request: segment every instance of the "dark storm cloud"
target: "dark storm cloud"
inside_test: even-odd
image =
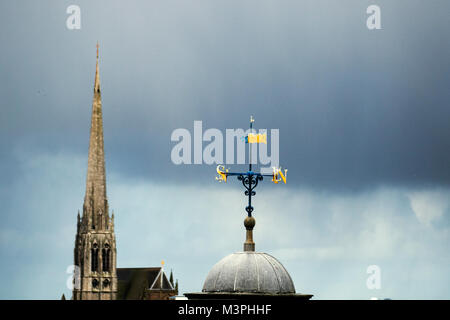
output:
[[[215,183],[215,167],[206,165],[174,166],[170,160],[172,130],[179,128],[193,129],[193,120],[203,120],[204,129],[246,128],[251,114],[256,118],[256,128],[280,128],[280,165],[289,168],[287,188],[266,183],[255,198],[257,249],[273,253],[288,268],[299,292],[312,292],[318,299],[349,298],[367,299],[375,293],[365,287],[367,265],[376,263],[383,267],[383,288],[376,296],[398,298],[448,298],[448,272],[450,152],[449,63],[449,1],[349,1],[236,1],[77,1],[81,8],[82,30],[70,31],[65,28],[66,9],[73,1],[0,1],[0,198],[2,224],[0,228],[0,267],[2,276],[1,298],[59,298],[63,289],[68,297],[66,269],[72,262],[77,209],[81,207],[84,192],[95,63],[95,42],[100,40],[100,66],[109,200],[115,212],[119,267],[156,265],[165,258],[180,280],[181,292],[198,291],[210,267],[223,256],[242,247],[245,198],[238,186]],[[369,31],[365,26],[367,5],[375,3],[382,7],[382,31]],[[153,230],[165,230],[168,238]],[[341,189],[363,191],[338,193]],[[217,237],[222,231],[230,237]]]
[[[81,2],[82,28],[78,32],[65,29],[65,9],[70,3],[27,2],[20,5],[14,2],[2,3],[1,38],[2,45],[0,87],[3,102],[1,123],[2,164],[16,161],[7,150],[18,144],[36,150],[87,153],[95,57],[95,41],[101,41],[100,63],[107,161],[110,170],[144,179],[177,179],[180,173],[193,181],[198,173],[203,180],[213,176],[214,166],[175,166],[170,162],[171,132],[177,128],[193,129],[193,120],[202,120],[205,128],[246,128],[250,114],[255,115],[257,128],[280,128],[280,163],[289,169],[290,182],[325,188],[364,188],[382,184],[407,185],[450,184],[450,141],[449,74],[450,45],[448,41],[449,20],[445,13],[449,8],[447,1],[377,1],[382,10],[382,30],[370,31],[365,26],[367,2],[347,1],[344,5],[334,1],[285,1],[278,3],[267,1],[196,1],[118,2]],[[15,170],[2,170],[2,175],[11,176]]]

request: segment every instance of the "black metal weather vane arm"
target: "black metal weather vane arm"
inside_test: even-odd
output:
[[[250,218],[253,211],[252,202],[252,196],[255,196],[256,192],[254,190],[258,184],[259,181],[262,181],[264,176],[268,177],[272,177],[272,182],[277,183],[281,181],[286,182],[287,169],[285,169],[284,175],[280,168],[273,167],[273,174],[263,174],[252,171],[251,144],[254,143],[259,143],[259,137],[254,138],[252,130],[253,130],[253,125],[254,119],[251,115],[250,122],[250,129],[249,133],[246,137],[246,141],[249,145],[249,170],[246,172],[231,172],[222,165],[218,165],[216,170],[217,170],[218,175],[215,180],[226,182],[229,176],[237,176],[242,183],[246,190],[244,195],[248,196],[248,206],[245,208]]]

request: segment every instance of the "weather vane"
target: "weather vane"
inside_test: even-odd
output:
[[[227,182],[228,176],[237,176],[238,180],[241,181],[246,190],[244,193],[248,198],[248,205],[245,209],[248,215],[244,221],[244,226],[246,227],[247,233],[246,241],[244,244],[244,251],[255,251],[255,244],[253,241],[253,236],[252,232],[255,225],[255,220],[252,214],[254,209],[252,206],[252,196],[256,195],[255,189],[259,181],[262,181],[264,176],[273,177],[271,181],[277,184],[282,181],[286,184],[287,169],[285,169],[283,175],[281,168],[273,167],[273,171],[272,174],[263,174],[252,171],[252,162],[251,153],[252,149],[250,144],[255,143],[267,143],[266,134],[256,134],[252,132],[254,119],[252,115],[250,118],[250,129],[248,134],[245,138],[245,142],[249,144],[249,168],[247,172],[231,172],[222,165],[218,165],[216,170],[219,175],[215,178],[220,182]]]

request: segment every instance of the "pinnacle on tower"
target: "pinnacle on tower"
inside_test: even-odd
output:
[[[169,281],[173,288],[174,286],[173,272],[171,269]]]

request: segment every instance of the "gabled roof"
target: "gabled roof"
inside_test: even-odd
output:
[[[171,285],[161,267],[154,267],[152,268],[117,268],[118,286],[118,292],[117,299],[122,300],[139,300],[144,298],[145,290],[174,290],[173,286]],[[162,275],[162,282],[161,279],[161,273]]]
[[[160,271],[155,279],[151,285],[149,289],[152,290],[174,290],[174,288],[171,284],[166,275],[164,272],[161,272],[161,268],[160,267]]]

